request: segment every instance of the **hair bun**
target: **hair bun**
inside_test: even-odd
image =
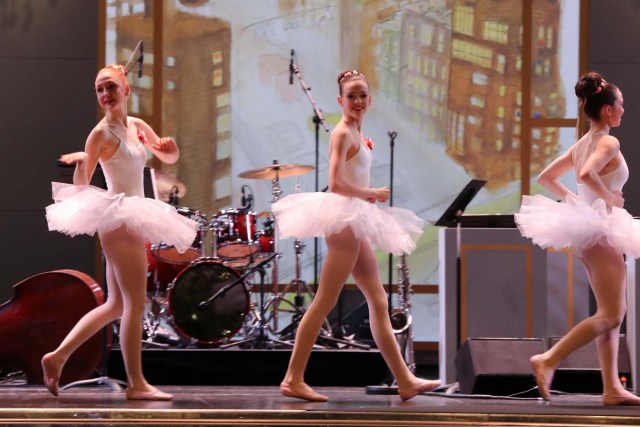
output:
[[[602,75],[596,72],[589,72],[581,77],[577,83],[575,87],[575,91],[576,95],[580,98],[586,98],[598,93],[602,90],[602,86],[606,83]]]

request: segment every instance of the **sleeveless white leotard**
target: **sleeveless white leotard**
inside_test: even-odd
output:
[[[80,234],[94,235],[98,231],[107,232],[125,225],[130,232],[140,235],[151,244],[163,243],[174,246],[182,253],[194,242],[198,223],[179,214],[174,207],[161,201],[144,197],[143,172],[147,157],[146,148],[137,140],[124,141],[114,134],[119,140],[118,148],[111,158],[100,162],[107,184],[108,191],[90,185],[80,186],[56,182],[52,182],[53,198],[55,203],[46,207],[46,214],[49,230],[61,232],[73,236]]]

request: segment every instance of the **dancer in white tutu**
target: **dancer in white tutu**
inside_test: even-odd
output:
[[[313,236],[325,236],[328,252],[322,269],[318,291],[300,323],[296,335],[295,344],[288,368],[280,387],[283,395],[312,401],[327,401],[328,397],[318,393],[304,382],[304,371],[323,321],[334,306],[345,282],[351,274],[368,302],[371,327],[375,341],[398,384],[400,396],[404,401],[436,387],[441,383],[415,377],[404,362],[393,333],[388,311],[388,300],[379,276],[378,268],[372,246],[398,254],[411,252],[415,247],[414,241],[422,232],[422,221],[409,211],[401,209],[381,209],[374,203],[388,201],[389,188],[373,188],[369,186],[372,142],[363,136],[361,129],[363,119],[371,101],[368,84],[364,76],[356,71],[345,71],[338,76],[339,100],[343,113],[330,138],[329,186],[331,193],[299,193],[290,195],[275,203],[272,208],[282,237],[294,236],[300,239]]]
[[[163,241],[183,251],[194,241],[197,223],[178,214],[173,207],[160,201],[144,198],[143,185],[143,173],[148,150],[165,163],[175,163],[180,155],[177,146],[171,138],[159,138],[147,123],[141,120],[127,115],[127,106],[130,90],[124,66],[112,65],[101,69],[96,77],[95,88],[98,101],[105,115],[88,136],[84,151],[61,155],[60,162],[75,165],[73,185],[54,183],[53,187],[55,204],[47,206],[47,218],[50,230],[56,230],[70,235],[98,233],[106,261],[106,274],[108,293],[106,302],[85,315],[70,332],[57,349],[41,358],[45,385],[52,394],[58,395],[58,384],[63,367],[70,356],[80,345],[111,322],[121,318],[119,337],[128,381],[127,398],[134,400],[168,400],[174,397],[148,384],[142,372],[141,355],[142,321],[146,298],[147,259],[145,241],[156,244]],[[88,185],[99,161],[107,181],[108,191]]]
[[[540,394],[545,400],[550,400],[550,389],[555,369],[568,355],[592,340],[596,341],[603,382],[603,404],[608,405],[640,405],[640,398],[626,390],[621,383],[618,374],[619,327],[626,313],[625,288],[625,269],[623,253],[640,256],[640,230],[637,223],[623,208],[622,188],[629,174],[618,140],[609,134],[611,128],[618,127],[624,112],[622,92],[594,71],[582,76],[574,88],[580,102],[580,106],[590,121],[589,131],[540,173],[538,182],[561,199],[560,203],[548,199],[543,196],[524,196],[520,212],[515,215],[516,222],[522,234],[544,248],[550,247],[557,248],[570,247],[585,267],[597,304],[597,313],[578,324],[549,350],[530,359]],[[576,170],[577,194],[572,193],[558,178],[571,170]]]

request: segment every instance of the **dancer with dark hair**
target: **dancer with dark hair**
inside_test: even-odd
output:
[[[622,93],[616,86],[606,81],[599,73],[591,72],[582,76],[575,86],[575,92],[580,101],[580,106],[590,123],[588,132],[540,173],[537,181],[564,202],[559,203],[542,196],[524,196],[520,212],[515,215],[516,222],[523,236],[528,237],[543,248],[551,247],[557,249],[570,247],[584,266],[597,303],[597,313],[578,324],[549,350],[530,359],[540,395],[546,400],[550,400],[550,389],[555,369],[568,355],[592,340],[596,340],[603,385],[603,404],[608,405],[640,405],[640,398],[626,390],[620,381],[617,364],[619,345],[619,330],[626,311],[625,289],[626,278],[623,254],[640,258],[640,225],[623,208],[622,187],[630,175],[617,138],[609,134],[611,128],[619,127],[624,110]],[[576,172],[577,194],[570,191],[558,178],[572,170]]]

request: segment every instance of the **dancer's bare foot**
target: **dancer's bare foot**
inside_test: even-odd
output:
[[[128,400],[142,400],[165,401],[172,400],[174,395],[167,393],[163,392],[156,388],[152,386],[148,386],[143,390],[136,390],[126,389],[126,395]]]
[[[545,400],[550,401],[550,387],[552,382],[555,369],[548,367],[545,363],[541,354],[531,356],[530,361],[540,396]]]
[[[48,391],[55,396],[58,396],[59,391],[58,387],[62,368],[62,364],[57,361],[53,353],[46,353],[41,360],[41,364],[43,372],[43,378],[44,384]]]
[[[399,395],[401,399],[405,401],[410,399],[416,396],[416,395],[431,391],[441,385],[441,380],[427,380],[419,378],[415,378],[415,380],[409,388],[399,388]]]
[[[280,385],[281,392],[284,396],[296,398],[316,402],[325,402],[329,400],[327,396],[320,394],[316,392],[309,386],[305,382],[293,383],[286,382],[282,381]]]
[[[603,404],[606,406],[640,406],[640,398],[636,395],[625,390],[625,391],[614,394],[603,394]]]

